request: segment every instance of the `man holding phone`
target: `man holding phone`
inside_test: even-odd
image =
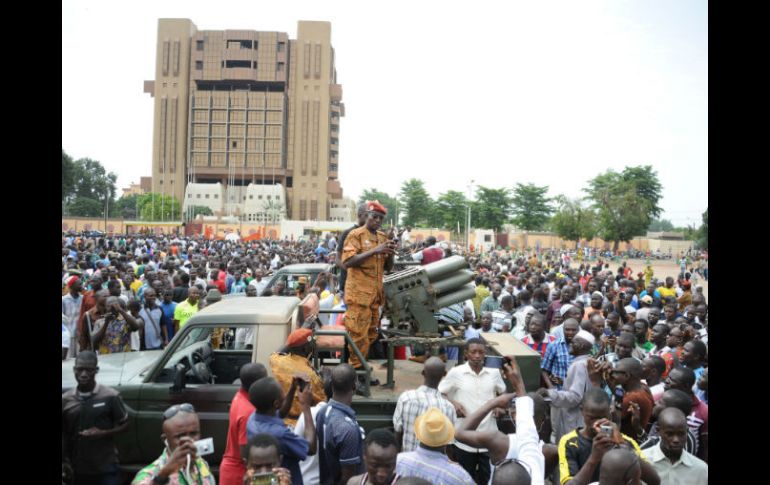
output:
[[[452,368],[438,386],[438,390],[454,405],[458,418],[457,422],[460,426],[465,418],[483,406],[490,400],[505,392],[506,388],[499,369],[502,365],[502,358],[496,360],[500,363],[498,369],[490,368],[485,366],[486,346],[483,340],[474,338],[467,341],[464,353],[466,363]],[[490,467],[489,454],[487,448],[477,448],[457,442],[454,447],[455,458],[477,483],[488,483],[490,476]],[[482,420],[477,429],[481,431],[497,430],[496,419],[497,409]]]
[[[341,258],[343,266],[347,271],[346,285],[344,290],[347,309],[345,316],[345,327],[361,353],[366,358],[370,345],[376,340],[380,317],[380,307],[384,302],[383,280],[385,271],[392,269],[396,244],[379,229],[388,211],[377,201],[370,201],[366,203],[367,215],[365,225],[351,231],[345,240]],[[350,351],[350,364],[359,369],[364,368],[354,352]]]
[[[157,460],[140,471],[131,483],[133,485],[178,485],[184,483],[188,484],[215,485],[215,479],[207,462],[199,456],[196,441],[200,440],[200,421],[192,405],[187,403],[172,406],[163,413],[163,418],[161,439],[164,441],[165,447],[161,455]]]

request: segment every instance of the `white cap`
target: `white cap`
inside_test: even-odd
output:
[[[564,304],[560,309],[560,315],[564,317],[568,310],[574,307],[574,305],[568,304]]]
[[[580,338],[588,342],[592,345],[594,345],[595,341],[595,339],[593,335],[589,332],[581,329],[575,336],[574,338]]]

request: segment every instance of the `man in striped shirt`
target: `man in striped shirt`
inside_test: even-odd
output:
[[[439,408],[454,426],[456,422],[456,412],[454,407],[438,390],[439,383],[446,374],[444,361],[437,357],[430,357],[425,363],[422,373],[425,384],[416,389],[403,392],[399,397],[393,417],[393,422],[397,440],[402,443],[401,452],[407,452],[417,450],[418,443],[414,430],[414,424],[417,417],[425,413],[431,407]]]

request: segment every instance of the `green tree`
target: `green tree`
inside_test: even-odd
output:
[[[653,218],[659,216],[662,210],[657,204],[661,197],[662,187],[657,177],[657,173],[649,166],[627,167],[620,173],[610,170],[590,180],[586,198],[592,201],[593,207],[597,210],[599,222],[599,235],[605,240],[614,242],[613,250],[617,251],[621,241],[628,242],[635,237],[644,235]]]
[[[440,194],[435,204],[435,210],[432,211],[435,216],[437,222],[436,227],[446,228],[456,232],[459,221],[459,226],[463,232],[467,224],[467,214],[468,200],[461,191],[450,191]]]
[[[72,196],[75,188],[75,166],[71,157],[62,149],[62,202],[64,202]]]
[[[413,227],[423,225],[427,225],[431,218],[431,212],[433,208],[433,202],[424,186],[424,182],[420,180],[412,178],[404,183],[399,194],[399,201],[400,207],[403,211],[403,217],[401,222],[404,226]]]
[[[209,216],[213,215],[211,208],[207,206],[202,206],[197,205],[189,207],[190,217],[192,219],[196,218],[198,215]]]
[[[703,249],[708,249],[708,207],[702,215],[702,224],[696,233],[696,239],[697,247]]]
[[[83,217],[103,217],[105,206],[100,201],[86,197],[77,197],[68,204],[67,209],[68,214],[72,216]]]
[[[110,204],[109,209],[110,213],[110,217],[114,217],[132,220],[138,219],[138,212],[141,195],[136,194],[131,194],[131,195],[120,197],[114,204]]]
[[[358,200],[359,204],[364,203],[369,200],[378,200],[388,211],[383,225],[391,225],[398,224],[399,210],[400,209],[398,200],[386,193],[378,190],[374,188],[370,188],[363,191]]]
[[[653,219],[650,225],[647,230],[650,232],[665,232],[674,231],[675,228],[672,222],[666,219]]]
[[[499,189],[495,189],[482,186],[478,186],[476,193],[476,199],[472,205],[472,216],[471,227],[478,227],[486,229],[492,229],[496,232],[500,232],[503,226],[509,219],[511,211],[512,198],[509,189],[503,188]]]
[[[141,221],[178,221],[181,217],[181,207],[178,201],[173,196],[154,193],[141,195],[139,204]]]
[[[547,223],[551,214],[553,213],[553,208],[549,205],[550,199],[545,195],[548,191],[549,186],[537,186],[533,184],[525,184],[517,183],[513,191],[512,206],[513,221],[519,228],[529,231],[542,229]]]
[[[570,241],[575,241],[577,248],[577,243],[582,239],[591,240],[595,237],[597,230],[597,217],[594,211],[589,207],[584,207],[580,200],[573,200],[569,199],[564,196],[559,196],[554,200],[558,203],[558,207],[550,222],[551,229],[563,239]]]
[[[85,197],[90,198],[104,202],[109,199],[111,203],[115,196],[117,175],[112,172],[107,173],[105,169],[100,162],[87,158],[82,158],[74,162],[74,194],[79,197]]]

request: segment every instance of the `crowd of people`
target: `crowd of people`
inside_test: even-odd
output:
[[[708,480],[708,309],[703,291],[686,265],[677,277],[656,278],[649,263],[635,274],[625,261],[612,271],[607,260],[575,261],[563,250],[464,254],[475,274],[476,297],[437,311],[436,320],[461,332],[465,339],[463,349],[443,348],[439,356],[429,356],[416,346],[410,359],[422,363],[424,384],[399,395],[391,428],[363,431],[353,406],[364,364],[354,357],[319,374],[307,361],[315,344],[312,328],[296,329],[267,362],[242,365],[239,388],[232,401],[226,449],[219,467],[220,484],[378,484],[401,483],[464,484],[560,483],[573,485],[595,483],[700,484]],[[62,239],[62,359],[73,358],[77,387],[62,395],[63,471],[72,484],[118,483],[113,437],[126,429],[128,416],[118,392],[96,384],[99,354],[163,348],[194,313],[224,294],[285,295],[288,288],[265,289],[266,275],[284,265],[324,260],[337,266],[339,274],[323,274],[310,286],[306,280],[289,291],[300,296],[313,292],[330,307],[346,310],[340,321],[365,357],[376,351],[383,314],[382,278],[405,253],[417,264],[429,264],[451,255],[451,249],[429,238],[420,245],[379,229],[386,210],[373,201],[358,207],[358,222],[341,236],[303,242],[205,240],[199,237],[123,236],[96,238],[65,234]],[[162,455],[135,475],[132,484],[215,484],[210,464],[196,454],[194,442],[200,438],[200,421],[192,404],[181,404],[164,411],[161,433],[166,443]],[[488,348],[483,336],[485,332],[508,333],[541,355],[541,387],[527,390],[514,355],[505,357],[502,369],[485,367]],[[452,365],[461,351],[465,363]]]

